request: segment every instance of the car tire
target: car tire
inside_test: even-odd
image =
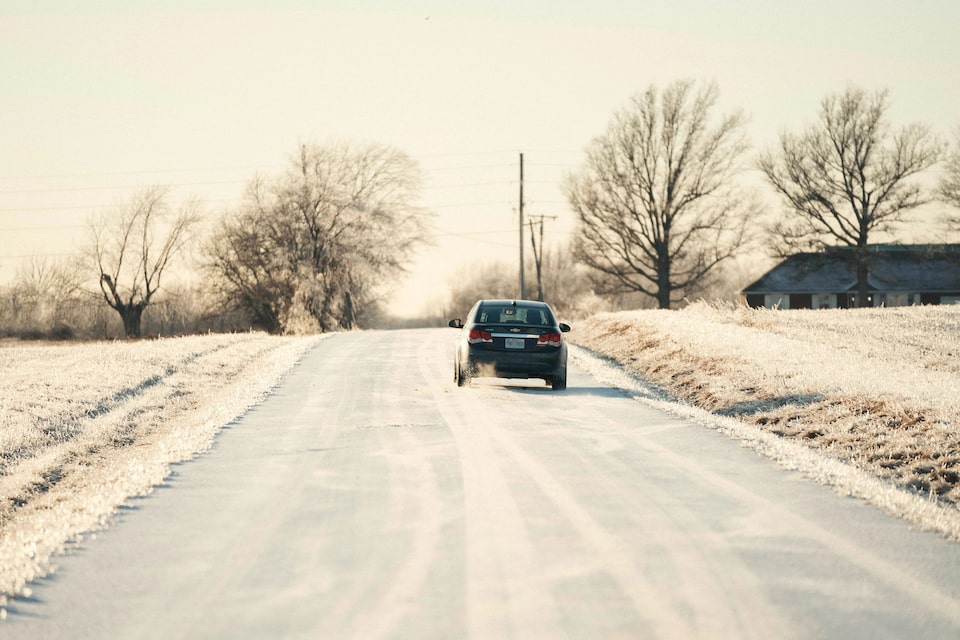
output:
[[[459,363],[455,362],[455,366],[454,377],[456,383],[458,387],[463,387],[469,383],[469,377],[465,373]]]
[[[567,386],[567,382],[566,369],[564,369],[561,374],[553,376],[551,382],[551,386],[553,390],[558,391],[565,390]]]

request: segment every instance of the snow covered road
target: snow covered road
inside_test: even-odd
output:
[[[625,638],[937,638],[960,636],[960,547],[775,466],[717,432],[659,412],[571,367],[568,391],[555,393],[538,381],[480,381],[460,390],[452,382],[450,330],[340,333],[318,344],[269,399],[221,432],[209,453],[175,467],[169,482],[149,496],[128,502],[109,527],[57,562],[59,571],[33,585],[31,596],[10,601],[0,636],[7,638]]]

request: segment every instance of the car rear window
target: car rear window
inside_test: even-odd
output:
[[[525,322],[528,324],[536,324],[540,325],[545,324],[544,314],[540,308],[529,308],[525,310]]]
[[[528,307],[518,306],[502,307],[482,306],[478,313],[477,322],[491,324],[526,324],[547,325],[552,324],[552,316],[545,307]]]
[[[490,307],[482,307],[479,312],[478,322],[483,323],[500,323],[513,321],[516,311],[514,308]]]

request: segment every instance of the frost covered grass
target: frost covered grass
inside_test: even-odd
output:
[[[678,311],[640,311],[603,314],[579,323],[571,337],[575,343],[617,362],[653,385],[655,397],[676,399],[709,412],[713,424],[780,460],[848,493],[860,496],[920,525],[960,541],[960,307],[925,307],[851,310],[781,311],[700,304]]]
[[[185,337],[152,341],[69,344],[0,343],[0,609],[8,595],[24,592],[25,584],[49,571],[50,558],[82,533],[100,527],[125,499],[148,492],[168,475],[170,465],[190,458],[210,447],[217,430],[264,397],[318,338],[280,338],[257,333]]]
[[[960,541],[960,306],[868,310],[774,311],[697,304],[682,311],[634,311],[595,316],[577,324],[572,334],[574,362],[632,392],[640,399],[724,431],[752,447],[847,494],[862,497],[917,524]],[[208,449],[217,431],[263,397],[319,338],[280,338],[257,334],[203,336],[139,342],[48,344],[0,342],[0,618],[7,596],[25,592],[28,582],[50,571],[51,558],[84,533],[104,525],[119,504],[162,483],[172,465]]]

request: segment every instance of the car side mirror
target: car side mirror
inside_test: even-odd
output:
[[[559,327],[561,331],[561,332],[565,333],[571,331],[571,327],[568,325],[564,323],[559,323]]]
[[[454,328],[461,329],[463,326],[462,320],[458,318],[449,321],[448,326]]]

